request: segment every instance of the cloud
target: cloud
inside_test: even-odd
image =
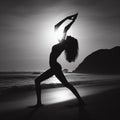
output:
[[[84,8],[93,10],[94,12],[97,11],[100,13],[107,15],[115,15],[115,14],[119,16],[120,14],[120,1],[118,0],[1,0],[0,3],[0,15],[11,14],[9,15],[24,16],[34,14],[39,14],[42,10],[58,6],[64,7],[64,9],[67,9],[67,6],[73,6],[73,8],[79,7],[84,7]]]
[[[102,15],[113,16],[111,15],[115,16],[114,15],[120,16],[120,1],[118,0],[71,0],[70,4],[81,7],[85,7],[87,9],[93,10],[93,12],[97,11],[98,12],[104,14]],[[69,0],[67,0],[67,3],[69,3]]]
[[[13,15],[22,15],[20,16],[24,15],[23,16],[31,14],[38,12],[44,8],[46,8],[52,6],[57,2],[59,1],[53,0],[1,0],[0,3],[0,15],[10,14]]]

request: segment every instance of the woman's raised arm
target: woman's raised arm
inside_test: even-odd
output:
[[[75,15],[79,15],[77,14],[73,15],[72,15],[65,18],[55,25],[55,30],[57,30],[60,26],[60,25],[66,21],[67,19],[72,20],[76,17],[74,16],[78,17]]]
[[[60,26],[61,24],[67,20],[67,17],[65,18],[55,25],[55,30],[57,30]]]
[[[71,22],[65,27],[64,32],[64,33],[68,33],[67,32],[72,25],[75,21],[78,15],[78,12],[77,14],[67,17],[67,19],[71,19],[73,21]]]

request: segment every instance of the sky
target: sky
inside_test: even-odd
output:
[[[0,71],[46,71],[49,67],[49,55],[51,51],[51,47],[58,42],[57,41],[54,32],[54,25],[61,20],[67,16],[71,15],[78,12],[78,18],[68,32],[68,34],[78,39],[79,45],[79,55],[76,61],[72,63],[68,63],[65,59],[64,54],[61,55],[58,60],[63,67],[68,69],[71,71],[75,69],[84,59],[86,56],[99,49],[108,49],[120,45],[120,1],[118,0],[0,0]],[[66,26],[69,21],[65,23]]]

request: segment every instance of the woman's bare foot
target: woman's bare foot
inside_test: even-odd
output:
[[[86,105],[84,101],[83,100],[79,100],[78,105],[79,103],[79,107],[85,107]]]
[[[44,105],[42,104],[38,104],[28,107],[31,108],[37,108],[35,109],[42,107]]]

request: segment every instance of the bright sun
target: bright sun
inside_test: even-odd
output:
[[[48,23],[48,21],[44,21],[44,23],[42,27],[43,28],[39,28],[42,29],[42,35],[44,40],[44,44],[45,42],[47,46],[50,46],[58,43],[64,36],[64,32],[63,32],[65,27],[67,27],[65,26],[69,24],[69,21],[67,21],[60,26],[55,32],[54,27],[54,26],[57,22],[56,23],[57,19],[51,19],[51,21],[50,19]],[[74,28],[70,29],[67,33],[67,35],[70,34],[70,36],[72,32],[73,34],[73,30],[72,29]]]
[[[64,35],[63,31],[64,27],[60,27],[59,29],[55,31],[54,28],[52,31],[50,27],[50,29],[47,29],[48,34],[49,33],[46,37],[45,35],[46,39],[47,40],[48,40],[50,41],[48,41],[51,46],[52,43],[52,45],[56,44],[62,39]],[[51,40],[49,40],[49,39],[50,39]]]
[[[56,31],[55,32],[55,36],[57,40],[61,40],[64,36],[63,29],[63,27],[61,27]]]

